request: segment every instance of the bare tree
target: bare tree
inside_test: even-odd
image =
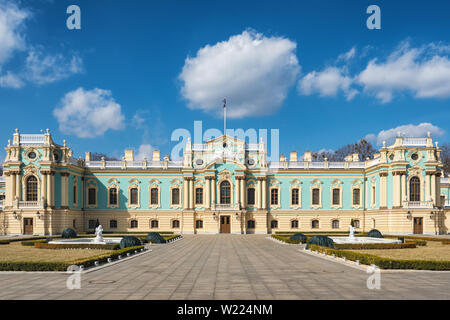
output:
[[[442,150],[441,155],[441,159],[443,166],[444,172],[446,175],[450,174],[450,144],[448,143],[444,144],[439,148]]]
[[[110,157],[105,154],[96,152],[91,154],[91,160],[94,161],[101,161],[103,156],[106,161],[118,161],[120,160],[115,157]]]
[[[323,161],[326,157],[330,161],[344,161],[346,156],[355,153],[359,153],[359,160],[364,161],[367,157],[371,157],[377,152],[371,143],[364,139],[362,139],[357,142],[353,144],[349,144],[342,147],[333,152],[324,152],[318,153],[316,152],[312,153],[312,159],[319,161]]]

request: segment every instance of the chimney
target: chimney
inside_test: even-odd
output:
[[[295,151],[291,151],[290,154],[290,162],[295,162],[299,161],[297,159],[297,152]]]
[[[90,162],[91,160],[91,152],[86,152],[85,155],[85,160],[86,162]]]
[[[134,161],[134,151],[131,149],[127,150],[125,150],[125,155],[124,160],[127,161]]]
[[[160,161],[160,151],[158,150],[154,150],[153,152],[152,161]]]
[[[303,160],[307,162],[311,162],[312,161],[311,152],[308,151],[304,153],[304,158]]]

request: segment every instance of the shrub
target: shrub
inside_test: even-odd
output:
[[[112,250],[116,250],[120,248],[120,244],[65,244],[51,244],[40,241],[35,241],[33,245],[37,248],[44,249],[95,249]]]
[[[6,240],[0,240],[0,245],[7,245],[11,242],[10,241]]]
[[[120,242],[120,248],[122,249],[130,247],[138,246],[142,245],[142,243],[140,239],[134,236],[126,236],[122,238]]]
[[[350,244],[352,243],[346,244],[335,244],[335,249],[359,250],[380,249],[399,249],[412,248],[416,248],[416,243],[414,242],[410,242],[406,243],[366,243]]]
[[[62,238],[68,239],[71,238],[76,238],[77,236],[77,235],[76,231],[70,228],[66,228],[62,233]]]
[[[316,235],[318,236],[314,236],[308,241],[306,249],[307,247],[307,249],[312,245],[324,246],[325,247],[334,248],[334,241],[330,238],[326,236],[320,235]]]
[[[146,240],[150,243],[166,243],[166,241],[159,233],[155,232],[151,232],[147,235]]]
[[[380,257],[375,255],[343,250],[332,249],[315,245],[311,245],[311,250],[316,250],[324,253],[328,255],[332,255],[333,254],[337,257],[344,257],[350,260],[354,261],[358,260],[362,264],[369,265],[373,264],[382,269],[404,269],[427,270],[450,270],[450,261],[419,260],[399,260],[387,258]]]
[[[368,236],[368,237],[377,238],[383,238],[383,236],[380,231],[376,229],[373,229],[369,231]]]
[[[41,239],[37,240],[30,240],[22,241],[21,244],[23,246],[35,246],[36,243],[46,243],[47,241],[47,239]]]
[[[307,239],[307,238],[304,234],[300,233],[295,233],[297,234],[294,234],[290,236],[290,240],[299,240],[299,242],[304,243],[306,243]]]
[[[300,242],[300,240],[291,240],[289,236],[285,236],[276,234],[274,235],[273,233],[272,238],[282,241],[286,243],[293,244],[299,244]]]

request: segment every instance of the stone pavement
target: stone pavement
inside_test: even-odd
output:
[[[267,239],[268,235],[187,235],[184,239],[170,244],[152,246],[152,252],[89,273],[81,274],[81,290],[70,290],[66,288],[67,273],[16,273],[0,272],[0,299],[173,299],[380,299],[450,299],[450,272],[403,272],[381,273],[381,290],[367,290],[366,282],[369,275],[362,271],[354,268],[300,252],[297,246],[285,245]]]

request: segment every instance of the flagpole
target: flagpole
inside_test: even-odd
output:
[[[224,108],[223,106],[224,110],[224,136],[226,136],[226,100],[224,97],[223,104],[224,102]]]

